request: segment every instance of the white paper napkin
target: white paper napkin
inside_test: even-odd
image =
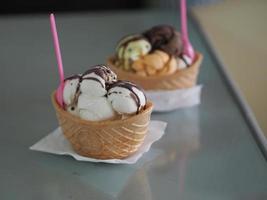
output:
[[[164,91],[165,90],[153,91],[146,91],[147,98],[151,100],[154,104],[154,106],[153,111],[162,112],[174,110],[179,108],[188,107],[200,104],[201,100],[201,95],[202,85],[198,85],[188,89],[183,89]]]
[[[148,151],[153,143],[161,138],[165,132],[165,131],[167,124],[166,122],[158,121],[151,121],[148,130],[149,131],[144,141],[144,142],[136,153],[126,158],[121,160],[119,159],[110,159],[104,160],[85,157],[78,154],[73,150],[70,144],[66,138],[64,136],[60,127],[59,127],[32,146],[31,145],[30,150],[33,150],[60,155],[69,155],[79,161],[100,162],[106,163],[123,164],[133,164],[137,162],[141,157],[144,153]]]

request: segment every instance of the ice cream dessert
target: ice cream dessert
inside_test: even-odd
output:
[[[168,90],[192,87],[196,82],[198,71],[198,69],[202,59],[202,55],[197,52],[195,58],[192,59],[183,53],[183,44],[181,36],[179,32],[175,30],[175,28],[169,25],[159,25],[140,33],[126,36],[118,42],[116,49],[115,55],[108,59],[108,63],[121,79],[126,79],[137,83],[145,89],[154,90],[162,90],[160,89]]]
[[[65,79],[63,93],[64,106],[62,107],[57,103],[55,93],[52,96],[52,101],[55,108],[60,125],[64,134],[71,144],[74,150],[78,153],[85,156],[104,159],[123,158],[128,156],[135,152],[142,143],[146,135],[152,109],[152,103],[148,102],[142,89],[131,82],[118,80],[116,74],[107,67],[103,65],[98,65],[91,68],[84,73],[71,76]]]

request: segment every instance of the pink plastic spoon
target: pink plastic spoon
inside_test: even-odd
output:
[[[56,26],[54,14],[52,14],[54,13],[50,14],[50,19],[51,29],[53,37],[54,45],[56,56],[57,61],[58,65],[59,76],[60,78],[60,82],[59,86],[56,91],[56,99],[59,105],[62,107],[64,106],[63,98],[64,80],[64,73],[62,61],[61,53],[60,49],[58,36]]]
[[[182,40],[184,48],[183,49],[183,53],[189,57],[193,60],[195,57],[195,53],[192,45],[191,44],[189,40],[187,28],[187,15],[186,0],[180,0],[180,5],[181,23],[181,30]]]

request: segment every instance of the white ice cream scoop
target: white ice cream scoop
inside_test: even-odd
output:
[[[106,97],[92,97],[88,96],[85,94],[81,94],[79,97],[77,107],[79,114],[79,116],[83,119],[93,121],[98,121],[110,119],[114,117],[115,115],[115,113]]]
[[[109,84],[114,82],[117,81],[117,75],[108,67],[104,65],[98,65],[88,70],[83,74],[83,78],[93,77],[93,78],[97,79],[101,82],[103,82]]]
[[[82,80],[80,83],[80,90],[82,94],[86,94],[87,96],[94,97],[103,97],[107,92],[105,87],[105,83],[104,79],[103,79],[97,75],[93,73],[85,77],[84,76]]]
[[[187,55],[183,54],[182,56],[177,58],[177,68],[179,69],[183,69],[189,66],[193,63],[193,60],[189,57]]]
[[[82,76],[82,78],[80,84],[80,89],[81,93],[85,94],[91,97],[101,97],[105,95],[106,95],[106,84],[108,84],[116,81],[118,79],[117,78],[116,74],[109,69],[109,68],[104,65],[98,65],[86,71]]]
[[[123,81],[118,81],[109,87],[107,97],[113,108],[117,113],[122,114],[134,114],[139,112],[146,104],[146,98],[143,91],[137,86],[129,82]]]
[[[76,92],[78,85],[79,85],[80,77],[79,75],[74,75],[74,76],[67,78],[64,83],[63,98],[64,104],[68,106],[73,102]]]

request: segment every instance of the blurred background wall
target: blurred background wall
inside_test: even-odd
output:
[[[267,137],[267,65],[265,61],[267,57],[267,41],[266,37],[267,33],[267,27],[266,23],[267,15],[267,0],[225,0],[215,4],[195,7],[194,12],[213,44],[223,61],[226,65],[227,69],[251,108],[261,128]]]
[[[0,6],[0,13],[3,14],[26,13],[34,13],[43,12],[58,11],[56,12],[65,11],[63,12],[70,11],[74,11],[101,10],[124,9],[139,9],[145,6],[143,0],[135,0],[131,1],[123,0],[94,0],[10,0],[5,2],[5,6]]]

